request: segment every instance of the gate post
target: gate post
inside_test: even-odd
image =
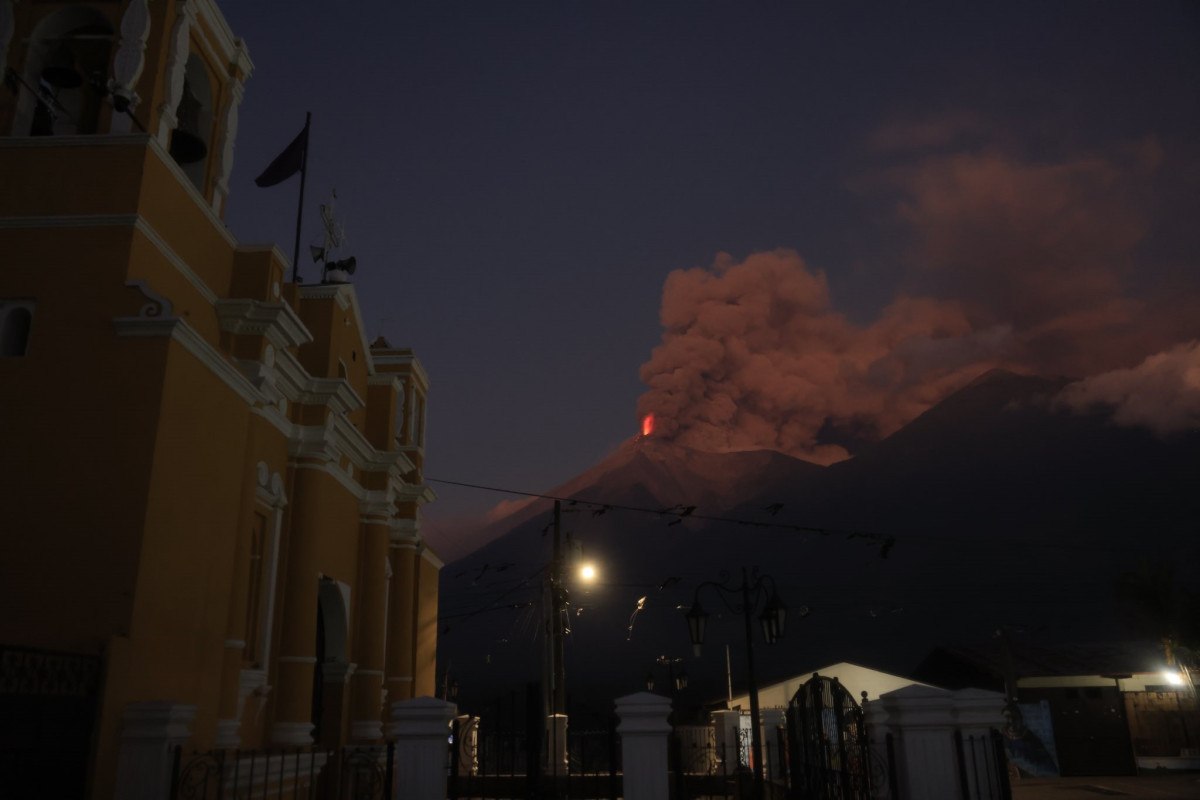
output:
[[[428,697],[419,698],[393,703],[391,709],[391,720],[387,731],[388,737],[395,740],[395,763],[394,796],[387,800],[444,800],[447,796],[447,760],[449,753],[448,743],[451,723],[457,713],[455,704]]]
[[[642,692],[616,699],[616,711],[621,720],[617,730],[621,735],[624,793],[624,800],[667,800],[669,790],[667,748],[667,739],[672,729],[667,720],[671,710],[671,703],[668,698],[646,692]]]
[[[191,737],[190,726],[196,714],[196,706],[161,702],[130,703],[123,710],[117,770],[116,800],[165,800],[171,791],[172,767],[175,750]]]

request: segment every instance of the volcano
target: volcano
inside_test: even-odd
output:
[[[709,582],[766,574],[790,611],[783,640],[772,646],[754,645],[760,680],[791,676],[822,663],[851,660],[903,675],[935,646],[987,639],[1004,624],[1036,643],[1152,636],[1154,631],[1137,628],[1116,602],[1115,581],[1142,561],[1196,563],[1200,494],[1200,434],[1192,432],[1161,439],[1142,429],[1114,425],[1105,414],[1068,414],[1053,401],[1066,382],[993,370],[949,397],[887,438],[863,448],[851,459],[824,468],[772,451],[705,453],[645,436],[627,441],[597,465],[547,493],[562,498],[565,535],[600,565],[601,578],[593,587],[573,586],[566,652],[569,693],[609,697],[641,689],[657,655],[684,656],[693,699],[724,695],[728,645],[733,684],[745,683],[743,619],[732,596],[728,607]],[[551,551],[551,502],[537,499],[492,525],[488,544],[443,568],[440,658],[463,687],[463,699],[484,700],[540,678],[543,641],[541,592]],[[702,656],[693,656],[683,613],[697,596],[711,615]]]

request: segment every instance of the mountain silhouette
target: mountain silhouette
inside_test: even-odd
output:
[[[657,655],[684,656],[691,702],[724,695],[728,644],[734,685],[745,685],[744,618],[709,586],[697,596],[711,616],[701,658],[693,657],[683,614],[701,583],[758,571],[770,577],[789,613],[784,638],[776,645],[754,644],[760,681],[801,673],[819,664],[849,660],[904,674],[934,647],[987,639],[1003,624],[1036,644],[1151,636],[1157,632],[1132,628],[1115,599],[1115,580],[1144,560],[1195,564],[1200,501],[1200,433],[1161,438],[1139,428],[1116,426],[1105,413],[1080,414],[1062,410],[1054,398],[1067,381],[996,371],[987,373],[882,440],[863,448],[851,459],[824,468],[772,451],[703,453],[649,437],[629,440],[603,461],[548,493],[563,498],[563,529],[602,570],[595,587],[571,586],[571,632],[566,640],[568,692],[601,699],[641,689]],[[463,687],[463,698],[483,700],[540,678],[543,642],[542,590],[552,546],[550,501],[535,500],[493,526],[494,539],[443,569],[440,657]]]

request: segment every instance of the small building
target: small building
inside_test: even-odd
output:
[[[1120,642],[1099,644],[1068,644],[1049,647],[1014,642],[1012,660],[1018,702],[1027,724],[1042,741],[1062,776],[1129,775],[1145,769],[1200,769],[1200,714],[1194,690],[1181,672],[1166,667],[1160,646],[1150,642]],[[934,651],[916,671],[919,676],[953,688],[968,686],[1003,690],[1005,659],[999,639],[987,646],[944,648]]]
[[[412,351],[368,340],[353,285],[292,283],[287,260],[275,247],[237,243],[222,221],[235,149],[238,109],[254,64],[213,1],[0,2],[0,59],[9,89],[0,92],[0,608],[0,785],[17,795],[107,798],[149,769],[136,755],[146,742],[206,750],[380,742],[386,702],[434,693],[439,560],[420,535],[420,507],[434,498],[422,478],[427,375]]]

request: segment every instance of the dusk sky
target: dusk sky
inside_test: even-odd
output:
[[[846,457],[858,440],[886,435],[975,375],[995,366],[1096,380],[1075,386],[1074,401],[1125,401],[1127,385],[1152,386],[1160,396],[1126,403],[1124,419],[1168,431],[1200,422],[1199,338],[1200,6],[1194,3],[1116,2],[949,3],[477,2],[319,4],[303,2],[224,3],[223,12],[256,63],[241,110],[227,223],[243,243],[275,241],[290,258],[298,181],[258,190],[251,180],[297,134],[309,109],[313,120],[303,245],[320,237],[318,206],[336,186],[367,330],[418,352],[431,377],[426,476],[544,491],[588,467],[639,429],[639,412],[654,411],[664,434],[707,449],[775,448],[823,463]],[[481,512],[503,497],[436,485],[435,518]],[[314,283],[320,271],[305,257],[301,276]]]

